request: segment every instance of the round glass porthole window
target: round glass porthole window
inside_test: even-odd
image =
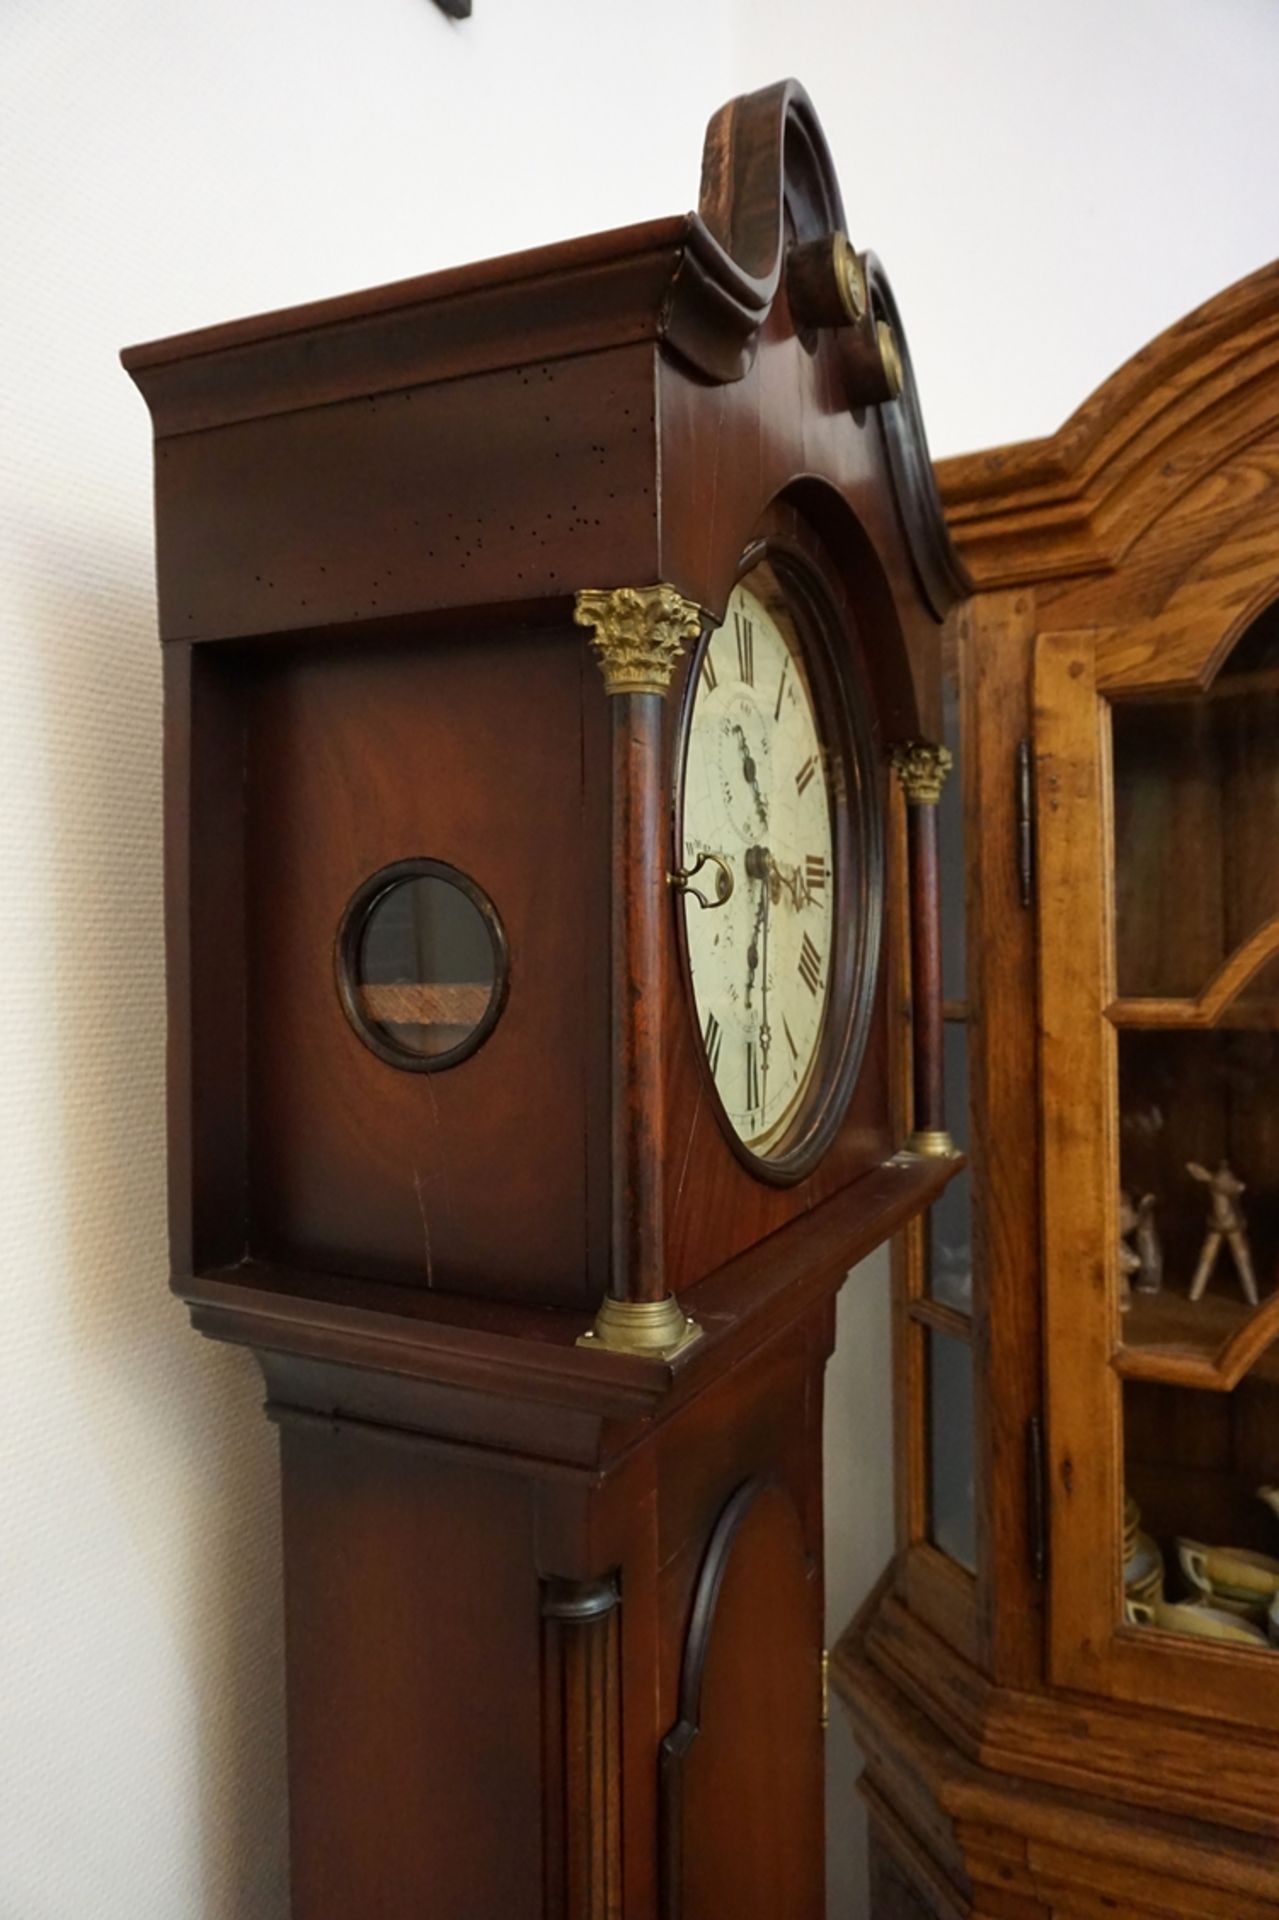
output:
[[[457,1064],[478,1049],[500,1016],[507,980],[506,942],[498,915],[487,895],[469,877],[443,862],[414,858],[380,870],[359,888],[344,913],[337,940],[337,985],[347,1017],[364,1044],[388,1063],[414,1071],[437,1070]]]

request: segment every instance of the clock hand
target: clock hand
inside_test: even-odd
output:
[[[756,915],[755,923],[747,951],[748,972],[745,992],[744,1005],[748,1010],[751,1006],[751,998],[760,961],[760,937],[767,901],[767,888],[765,887]]]
[[[763,893],[762,916],[763,920],[762,935],[763,954],[761,980],[761,1022],[759,1038],[761,1062],[761,1113],[767,1113],[767,1080],[771,1039],[771,1031],[768,1021],[768,954],[769,912],[772,890],[771,882],[764,885]]]
[[[790,894],[792,904],[798,911],[810,903],[811,895],[800,869],[796,867],[790,872],[770,856],[770,867],[777,880]]]
[[[780,902],[783,887],[789,892],[792,904],[798,911],[809,903],[811,894],[799,868],[789,871],[764,847],[757,846],[748,850],[745,862],[747,874],[751,877],[764,879],[775,902]]]
[[[752,755],[741,723],[733,722],[731,730],[737,737],[742,753],[744,774],[752,790],[757,808],[764,826],[768,825],[768,811],[759,788],[757,767]]]
[[[745,1004],[749,1009],[757,971],[761,979],[761,1018],[758,1036],[760,1071],[756,1101],[750,1101],[751,1071],[748,1063],[748,1105],[760,1107],[761,1112],[767,1109],[767,1080],[771,1035],[767,1014],[768,982],[768,951],[769,917],[774,881],[770,857],[766,847],[756,845],[747,850],[744,865],[747,877],[761,883],[755,926],[747,956],[749,968]]]

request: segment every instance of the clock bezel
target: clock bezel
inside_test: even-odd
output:
[[[719,1127],[738,1161],[755,1177],[777,1186],[792,1186],[812,1173],[834,1143],[859,1078],[872,1027],[882,955],[885,914],[885,846],[881,768],[872,691],[848,597],[817,540],[799,520],[775,514],[740,556],[729,595],[764,561],[771,565],[786,593],[810,687],[832,805],[832,946],[828,993],[817,1051],[797,1113],[776,1144],[760,1153],[741,1137],[730,1119],[709,1066],[698,1017],[683,896],[675,895],[676,945],[699,1071]],[[675,871],[682,863],[685,782],[695,704],[703,659],[719,628],[707,628],[690,658],[681,696],[674,750],[672,821]]]

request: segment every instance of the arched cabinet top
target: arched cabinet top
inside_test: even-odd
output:
[[[1112,573],[1176,517],[1223,522],[1255,513],[1273,487],[1274,464],[1231,478],[1232,500],[1205,486],[1218,474],[1229,474],[1241,455],[1279,433],[1279,261],[1275,261],[1217,295],[1158,336],[1101,385],[1053,435],[941,461],[936,471],[951,534],[979,589]],[[1279,503],[1269,506],[1279,527]]]

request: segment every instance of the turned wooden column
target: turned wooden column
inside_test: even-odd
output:
[[[941,893],[937,810],[942,788],[952,765],[952,754],[943,746],[917,740],[895,748],[892,760],[906,800],[910,903],[910,948],[913,1049],[913,1122],[907,1148],[917,1154],[940,1157],[953,1154],[956,1150],[946,1127],[943,1051],[943,993],[941,943]]]
[[[662,1198],[664,1111],[663,1015],[667,945],[668,884],[663,831],[665,699],[677,662],[702,625],[700,609],[667,584],[646,588],[580,591],[576,597],[575,620],[590,630],[612,708],[612,822],[611,1011],[613,1083],[611,1101],[612,1226],[609,1290],[586,1343],[668,1357],[698,1334],[666,1287]]]

